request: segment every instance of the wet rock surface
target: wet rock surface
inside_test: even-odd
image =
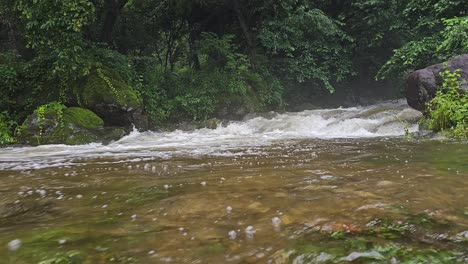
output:
[[[61,113],[53,111],[44,112],[44,118],[40,118],[37,113],[30,114],[22,125],[20,134],[18,138],[19,143],[27,145],[54,144],[78,145],[99,142],[108,143],[119,139],[127,133],[122,128],[108,127],[104,127],[104,121],[94,113],[87,109],[75,107],[65,108]]]
[[[409,75],[406,80],[406,96],[408,104],[416,110],[423,111],[426,109],[426,104],[434,98],[438,89],[443,84],[443,80],[439,73],[447,69],[447,70],[454,71],[460,69],[461,78],[468,81],[468,54],[466,54],[455,58],[444,63],[437,64],[414,72]],[[462,83],[461,92],[468,92],[468,82]]]

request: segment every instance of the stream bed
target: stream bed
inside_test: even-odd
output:
[[[58,145],[0,149],[0,263],[297,263],[468,263],[468,143],[443,139],[418,139],[404,134],[418,133],[418,113],[410,109],[402,102],[389,102],[369,107],[305,111],[299,113],[271,114],[225,125],[214,130],[204,129],[188,132],[134,132],[119,141],[108,145],[94,144],[79,146]]]

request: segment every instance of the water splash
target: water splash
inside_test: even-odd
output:
[[[104,145],[96,143],[78,146],[56,145],[45,145],[36,147],[8,148],[0,149],[0,169],[19,170],[63,166],[79,165],[85,163],[87,159],[112,158],[114,162],[126,162],[148,160],[159,158],[167,159],[177,155],[187,155],[191,156],[208,155],[228,156],[233,155],[231,151],[248,146],[263,146],[275,143],[282,140],[316,138],[323,139],[345,138],[392,137],[405,135],[405,131],[414,132],[418,130],[417,120],[421,117],[420,113],[409,108],[403,100],[396,102],[387,102],[367,107],[342,108],[334,109],[312,110],[295,113],[278,114],[272,118],[258,117],[241,122],[233,122],[213,130],[207,129],[201,129],[188,132],[184,131],[162,132],[139,132],[135,129],[128,135],[109,145]],[[155,169],[148,167],[147,170]]]

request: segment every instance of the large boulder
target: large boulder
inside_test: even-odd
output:
[[[435,96],[438,88],[442,86],[443,80],[439,73],[447,69],[451,71],[458,69],[462,70],[460,72],[462,79],[468,80],[468,54],[466,54],[455,58],[444,63],[433,65],[423,69],[415,71],[409,75],[406,81],[406,96],[408,104],[413,108],[420,111],[424,111],[426,108],[426,104],[432,100]],[[468,92],[468,83],[464,82],[461,88],[462,92]]]
[[[36,112],[28,116],[20,128],[20,132],[18,138],[18,143],[30,145],[49,144],[64,144],[73,145],[86,144],[94,142],[109,142],[120,138],[125,135],[125,131],[119,128],[104,127],[104,121],[94,113],[87,109],[76,107],[62,108],[62,110],[52,109],[45,109],[44,113],[40,114]]]
[[[134,126],[139,129],[145,130],[148,129],[148,117],[144,114],[143,107],[143,101],[140,95],[129,85],[125,82],[121,76],[111,69],[105,68],[93,70],[78,86],[75,93],[76,98],[75,102],[77,106],[81,106],[91,110],[101,117],[105,122],[106,125],[130,128]]]

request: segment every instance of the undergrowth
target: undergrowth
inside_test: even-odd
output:
[[[429,129],[442,132],[451,137],[458,138],[468,138],[468,94],[460,92],[462,84],[462,82],[466,82],[466,80],[462,80],[459,69],[453,72],[446,70],[440,73],[440,74],[444,81],[433,100],[428,105],[428,116],[427,125]]]

